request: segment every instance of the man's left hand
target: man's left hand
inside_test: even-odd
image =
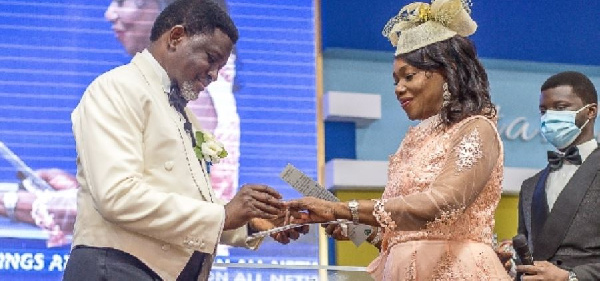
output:
[[[533,265],[518,265],[516,270],[520,273],[525,273],[520,280],[541,280],[560,281],[564,281],[568,280],[568,271],[562,269],[549,262],[545,261],[535,261]]]

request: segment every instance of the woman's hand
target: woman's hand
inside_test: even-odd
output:
[[[300,199],[290,201],[287,203],[292,215],[294,218],[296,223],[323,223],[333,221],[337,219],[335,209],[339,203],[324,200],[312,197],[305,197]]]
[[[507,272],[510,273],[512,269],[513,265],[512,259],[513,257],[512,241],[510,240],[505,240],[501,242],[499,246],[494,249],[500,261]]]

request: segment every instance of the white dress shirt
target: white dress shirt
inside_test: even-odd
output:
[[[554,204],[562,191],[579,167],[581,165],[575,165],[565,160],[562,167],[556,170],[551,172],[548,176],[546,184],[546,193],[549,210],[552,210]],[[582,159],[582,162],[586,160],[589,155],[596,149],[598,145],[596,139],[591,140],[577,146]]]

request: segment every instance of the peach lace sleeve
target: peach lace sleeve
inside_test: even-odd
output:
[[[410,231],[423,229],[429,223],[441,218],[450,218],[463,212],[477,197],[486,185],[500,156],[501,145],[495,126],[483,117],[477,117],[460,124],[461,127],[454,131],[449,141],[448,155],[440,173],[425,191],[395,198],[391,198],[386,201],[376,200],[373,214],[382,227],[392,230]]]

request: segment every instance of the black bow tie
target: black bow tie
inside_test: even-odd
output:
[[[577,147],[573,146],[567,149],[564,154],[552,151],[548,151],[547,154],[550,170],[556,170],[561,168],[565,160],[575,165],[581,165],[582,161],[581,156]]]
[[[191,123],[189,121],[184,109],[188,101],[181,95],[179,87],[173,83],[172,83],[170,91],[168,95],[170,105],[174,107],[185,119],[184,128],[186,132],[191,138],[192,144],[195,148],[196,142]]]

